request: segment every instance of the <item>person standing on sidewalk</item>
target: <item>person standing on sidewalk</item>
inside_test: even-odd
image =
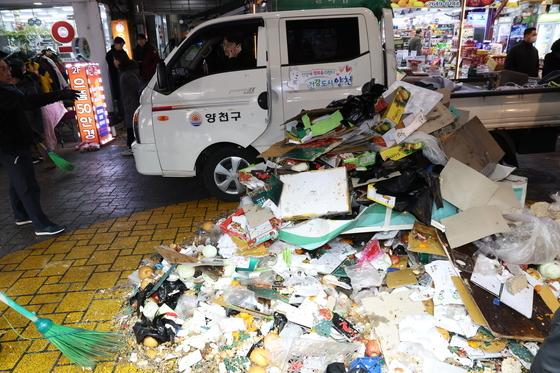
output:
[[[0,119],[0,161],[8,176],[10,185],[9,190],[11,204],[15,217],[17,226],[33,224],[36,236],[44,236],[53,235],[63,232],[66,228],[51,222],[44,213],[40,204],[40,189],[35,177],[30,148],[34,145],[33,131],[26,115],[25,110],[35,109],[62,100],[74,100],[79,96],[79,92],[71,90],[56,91],[44,94],[26,96],[14,85],[9,67],[4,59],[0,56]]]
[[[137,46],[135,47],[133,52],[134,60],[139,63],[140,70],[140,74],[144,82],[148,83],[156,71],[157,65],[160,61],[160,58],[155,48],[149,43],[145,34],[137,34]]]
[[[115,111],[119,111],[117,117],[116,115],[115,124],[118,123],[122,120],[123,111],[122,107],[121,90],[119,83],[119,75],[118,70],[115,66],[113,62],[115,53],[123,50],[125,43],[124,39],[120,37],[115,37],[113,43],[110,50],[106,54],[106,61],[108,66],[110,82],[111,92],[113,100],[116,104],[116,108]]]
[[[140,96],[144,85],[141,78],[138,63],[130,59],[125,51],[116,51],[114,54],[114,65],[119,69],[120,75],[120,79],[121,95],[123,106],[124,123],[127,131],[127,143],[128,149],[121,154],[124,156],[133,156],[131,146],[134,140],[133,121],[134,113],[139,106]]]

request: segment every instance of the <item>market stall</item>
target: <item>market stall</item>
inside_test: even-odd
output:
[[[560,37],[558,25],[560,18],[558,6],[553,4],[544,5],[530,1],[488,1],[469,0],[463,3],[458,1],[448,1],[408,2],[395,0],[392,4],[394,11],[395,48],[397,55],[397,66],[404,72],[438,74],[451,78],[465,78],[503,69],[507,51],[522,40],[524,30],[530,27],[536,27],[539,34],[536,45],[541,60],[548,53],[553,42]],[[416,38],[420,39],[421,49],[410,48],[410,41]]]

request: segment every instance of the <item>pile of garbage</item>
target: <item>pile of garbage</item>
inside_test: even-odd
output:
[[[192,242],[158,247],[155,254],[128,278],[136,285],[130,296],[128,311],[119,318],[119,323],[133,332],[135,338],[127,357],[140,368],[189,372],[312,373],[443,372],[526,372],[547,333],[553,313],[559,308],[560,248],[560,202],[534,204],[532,209],[524,209],[528,180],[513,175],[514,168],[497,164],[504,154],[479,120],[448,106],[449,92],[427,90],[401,81],[386,89],[372,82],[365,86],[362,94],[331,103],[327,108],[305,111],[285,124],[286,138],[260,155],[264,161],[241,171],[239,177],[248,190],[236,211],[215,222],[205,222]]]

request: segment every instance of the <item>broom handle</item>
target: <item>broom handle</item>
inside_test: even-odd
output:
[[[5,293],[1,292],[0,293],[0,301],[4,303],[26,318],[33,322],[37,322],[38,318],[35,314],[31,312],[15,302],[14,300],[8,297]]]

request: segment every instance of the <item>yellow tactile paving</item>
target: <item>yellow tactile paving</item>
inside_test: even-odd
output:
[[[70,232],[58,237],[46,240],[0,258],[0,290],[6,292],[31,310],[60,323],[106,331],[111,326],[110,322],[121,307],[124,294],[114,287],[127,284],[127,276],[135,269],[143,258],[152,254],[155,246],[165,243],[182,241],[193,236],[201,223],[206,220],[211,220],[237,207],[237,203],[225,203],[210,199],[176,204],[133,214],[129,216],[109,220]],[[39,337],[33,326],[24,318],[0,304],[0,314],[7,318],[0,317],[0,372],[52,372],[59,373],[82,372],[80,368],[75,367],[54,348]],[[93,373],[118,373],[139,372],[136,368],[122,360],[98,364]]]

